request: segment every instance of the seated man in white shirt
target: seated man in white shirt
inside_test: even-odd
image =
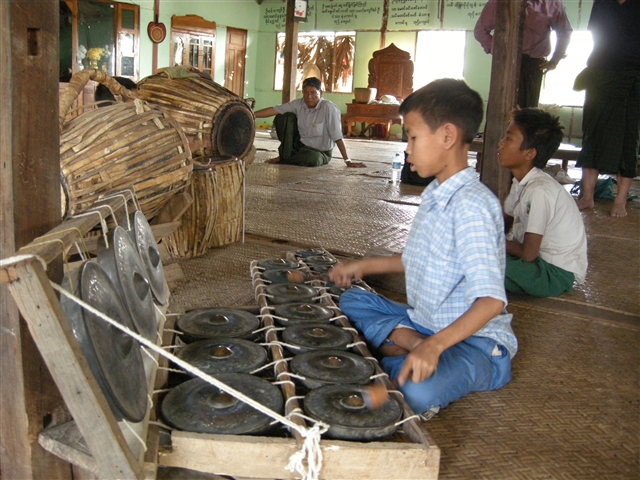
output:
[[[270,117],[275,115],[274,124],[280,142],[278,163],[311,167],[324,165],[328,164],[332,157],[334,147],[337,146],[343,159],[348,167],[358,168],[367,166],[363,163],[354,162],[349,158],[343,139],[340,109],[333,103],[322,98],[321,82],[317,77],[311,77],[304,80],[303,85],[303,97],[278,106],[265,108],[255,112],[255,118],[263,118]]]

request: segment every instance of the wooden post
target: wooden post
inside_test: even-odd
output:
[[[59,138],[57,122],[58,110],[59,1],[43,0],[36,2],[0,2],[0,55],[2,67],[0,71],[0,139],[0,258],[10,256],[18,248],[60,223]],[[61,398],[6,287],[0,285],[0,369],[2,373],[0,388],[0,467],[3,478],[29,479],[34,478],[72,478],[69,465],[44,451],[36,441],[43,424],[67,421],[69,417]],[[59,264],[50,267],[50,275],[61,272]]]
[[[490,89],[487,108],[483,152],[480,173],[482,182],[490,188],[502,202],[508,194],[511,183],[511,174],[509,170],[499,166],[497,156],[498,143],[503,136],[506,129],[508,114],[515,107],[517,100],[517,93],[522,47],[522,32],[525,16],[525,0],[515,0],[507,2],[498,2],[496,22],[496,28],[494,33],[491,78]]]
[[[295,0],[287,0],[285,36],[284,63],[284,72],[282,98],[282,104],[286,103],[296,98],[297,57],[298,49],[298,33],[299,29],[298,22],[293,20],[293,16]]]

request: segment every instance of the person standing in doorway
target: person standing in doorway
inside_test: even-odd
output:
[[[523,44],[518,91],[518,106],[522,108],[538,106],[543,74],[556,68],[561,59],[565,57],[573,30],[567,17],[565,9],[561,0],[526,0],[526,15],[523,34]],[[493,35],[496,25],[496,16],[498,0],[489,0],[483,9],[474,29],[474,36],[487,54],[493,54]],[[552,56],[547,60],[548,55],[551,54],[551,46],[550,35],[552,30],[556,32],[557,38],[556,46]]]
[[[587,28],[592,32],[594,47],[587,61],[587,68],[576,77],[574,90],[586,90],[583,114],[583,133],[582,148],[575,166],[582,168],[581,190],[578,205],[580,210],[594,208],[594,193],[599,173],[617,175],[617,192],[611,212],[612,217],[623,217],[627,215],[626,204],[633,178],[637,175],[637,165],[640,146],[640,27],[640,0],[595,0]]]

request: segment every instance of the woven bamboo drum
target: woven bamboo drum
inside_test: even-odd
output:
[[[63,217],[69,217],[84,210],[107,193],[132,187],[142,211],[150,221],[171,197],[188,186],[193,168],[188,142],[180,126],[169,114],[158,107],[136,99],[132,102],[122,103],[88,111],[65,123],[67,101],[61,96],[61,123],[60,156]],[[84,77],[103,81],[104,73],[83,71]],[[72,91],[68,97],[73,97],[73,87],[69,87]]]
[[[243,223],[243,191],[244,173],[243,162],[234,157],[221,156],[212,158],[210,163],[194,162],[194,168],[189,189],[193,202],[181,217],[181,226],[170,236],[162,240],[173,257],[192,258],[203,255],[209,248],[222,246],[239,241],[242,235]]]
[[[138,97],[155,104],[168,111],[183,128],[186,136],[205,146],[197,153],[202,156],[228,155],[242,159],[250,152],[255,136],[255,118],[249,106],[238,96],[215,82],[198,76],[183,78],[169,78],[165,72],[142,79],[138,84]]]

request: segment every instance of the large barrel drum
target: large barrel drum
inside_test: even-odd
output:
[[[250,151],[255,138],[255,121],[253,113],[245,101],[229,90],[210,80],[196,75],[185,78],[169,78],[169,73],[160,73],[142,79],[138,84],[138,97],[160,106],[171,114],[174,119],[183,127],[185,133],[193,144],[202,148],[193,148],[194,155],[227,155],[243,159]]]
[[[200,157],[199,160],[206,160],[206,164],[194,160],[194,170],[188,190],[194,201],[183,214],[180,227],[163,241],[169,252],[173,257],[193,258],[203,255],[209,248],[222,246],[239,241],[242,237],[244,208],[243,203],[243,189],[244,175],[243,162],[234,157],[226,156],[220,156],[207,159]]]
[[[180,126],[165,112],[155,106],[136,99],[133,103],[120,103],[86,112],[63,125],[60,144],[61,180],[63,195],[63,217],[71,216],[87,208],[101,196],[112,191],[133,187],[142,211],[147,219],[152,219],[163,205],[176,193],[186,188],[189,183],[193,167],[188,142]]]

